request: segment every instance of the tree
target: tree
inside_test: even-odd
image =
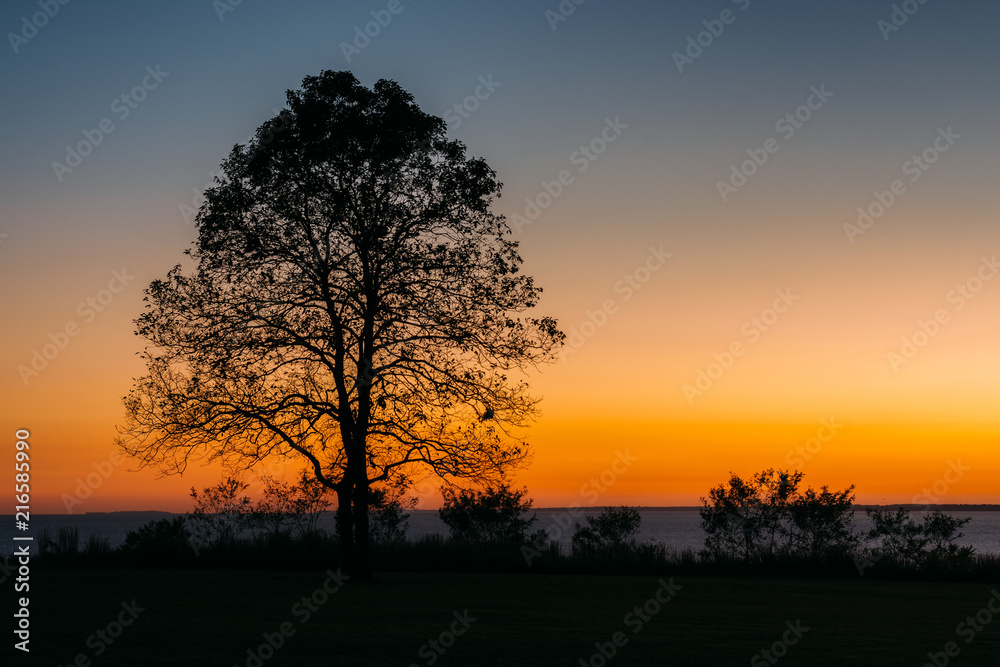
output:
[[[319,518],[330,505],[329,496],[330,490],[303,471],[296,485],[268,475],[260,475],[261,490],[255,502],[247,493],[251,486],[238,476],[230,476],[199,493],[192,487],[190,495],[196,504],[188,518],[192,531],[192,545],[197,553],[205,546],[232,546],[252,537],[262,535],[273,540],[282,535],[291,535],[293,531],[305,535],[315,532]]]
[[[732,472],[728,484],[712,488],[700,511],[708,551],[717,557],[734,558],[751,561],[790,555],[813,559],[848,556],[857,547],[858,538],[853,529],[853,485],[842,491],[832,491],[824,485],[818,493],[811,488],[799,491],[804,473],[767,469],[745,480]]]
[[[611,553],[623,550],[636,544],[636,536],[641,524],[641,516],[636,508],[625,506],[618,508],[608,507],[597,516],[586,515],[585,520],[588,525],[575,524],[575,531],[571,541],[574,553]]]
[[[136,320],[137,334],[149,343],[142,354],[148,370],[125,398],[126,418],[119,441],[128,454],[167,473],[182,472],[192,459],[218,460],[242,470],[272,455],[304,460],[315,479],[337,494],[337,527],[347,568],[360,577],[369,575],[369,486],[403,479],[419,466],[443,478],[490,483],[525,461],[530,451],[520,432],[535,415],[537,400],[529,394],[524,372],[553,359],[563,337],[552,318],[527,316],[542,291],[520,270],[521,259],[506,220],[489,209],[502,190],[494,172],[481,158],[468,158],[463,144],[445,138],[446,122],[421,111],[410,95],[393,82],[381,79],[369,90],[347,72],[327,72],[304,78],[302,90],[287,93],[287,109],[262,125],[247,145],[234,147],[196,217],[198,239],[188,253],[197,266],[186,274],[179,265],[146,289],[147,310]]]
[[[922,530],[928,541],[929,551],[929,557],[934,560],[951,562],[966,561],[972,558],[975,550],[971,547],[960,547],[955,541],[965,535],[959,530],[971,521],[971,517],[958,518],[949,516],[938,510],[934,510],[925,516],[922,526]]]
[[[953,565],[970,560],[974,552],[971,547],[961,547],[954,541],[963,536],[959,529],[972,519],[951,517],[937,510],[928,513],[920,524],[914,521],[906,508],[899,507],[894,511],[888,508],[874,508],[866,511],[872,525],[866,537],[875,543],[873,551],[874,560],[881,560],[905,568],[918,568],[930,562],[946,565]]]
[[[710,490],[708,499],[702,498],[703,507],[700,511],[703,529],[707,532],[706,546],[713,554],[749,560],[774,555],[779,551],[783,533],[782,512],[797,489],[803,474],[770,469],[756,474],[745,480],[734,473],[730,474],[728,486],[720,484]]]
[[[266,475],[259,477],[262,487],[261,495],[251,509],[250,520],[254,528],[273,538],[277,537],[281,534],[290,534],[294,531],[302,535],[316,532],[318,520],[330,505],[329,496],[330,490],[303,471],[297,484],[290,484],[280,479]]]
[[[373,543],[382,545],[399,544],[405,541],[409,523],[409,514],[406,510],[415,508],[417,503],[417,497],[404,498],[405,489],[396,487],[371,487],[369,495],[369,512],[370,534]]]
[[[237,477],[230,477],[220,481],[217,485],[206,488],[200,493],[192,486],[190,496],[196,505],[189,518],[194,531],[192,535],[197,544],[210,544],[230,546],[239,541],[247,531],[252,529],[252,517],[253,507],[251,498],[245,493],[249,488],[248,484]]]
[[[481,490],[461,489],[457,491],[449,488],[442,488],[444,503],[438,515],[449,528],[451,539],[463,542],[496,545],[521,545],[528,541],[527,531],[538,518],[533,515],[529,518],[521,518],[532,508],[533,500],[527,497],[527,489],[514,490],[504,483]]]
[[[788,506],[793,532],[791,539],[793,551],[805,557],[813,559],[846,558],[854,553],[859,543],[859,538],[854,529],[853,485],[842,491],[832,491],[826,486],[822,486],[819,493],[810,488],[794,499]]]

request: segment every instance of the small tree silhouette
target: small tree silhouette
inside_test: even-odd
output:
[[[921,523],[915,522],[911,517],[908,509],[900,507],[894,510],[887,508],[875,508],[867,510],[867,514],[873,525],[865,537],[875,542],[873,553],[879,561],[909,569],[919,568],[928,564],[954,565],[970,561],[975,551],[970,547],[960,547],[955,541],[963,536],[959,530],[972,518],[955,518],[944,514],[939,510],[935,510],[926,515]]]
[[[585,515],[586,527],[576,523],[572,542],[573,552],[583,554],[620,552],[636,545],[636,537],[641,524],[641,516],[636,508],[622,506],[618,508],[608,507],[598,516]]]
[[[527,532],[538,517],[522,518],[532,507],[533,501],[526,497],[528,489],[513,490],[506,484],[500,484],[481,491],[462,489],[457,492],[448,488],[442,489],[444,503],[438,514],[449,528],[451,538],[456,541],[485,544],[524,544],[527,540]]]
[[[851,554],[857,546],[858,538],[853,529],[853,485],[842,491],[831,491],[824,485],[818,493],[812,489],[799,491],[804,473],[768,469],[745,479],[731,472],[729,483],[712,488],[700,511],[702,526],[706,533],[706,550],[715,557],[753,561],[772,559],[778,556],[791,555],[815,559],[843,557]]]

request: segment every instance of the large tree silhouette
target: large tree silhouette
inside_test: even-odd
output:
[[[147,310],[136,320],[137,334],[149,342],[142,354],[149,370],[125,397],[126,417],[118,442],[143,464],[181,473],[192,459],[221,460],[229,466],[248,468],[269,455],[297,457],[338,497],[337,524],[346,565],[361,576],[369,573],[368,495],[370,483],[400,481],[420,466],[444,478],[490,483],[524,461],[529,451],[520,431],[533,417],[537,401],[528,393],[523,372],[552,358],[563,337],[552,318],[527,316],[541,290],[519,271],[521,260],[505,219],[489,211],[502,186],[484,160],[466,157],[465,145],[445,138],[445,121],[420,111],[412,96],[392,81],[380,80],[369,90],[347,72],[324,72],[287,94],[287,109],[260,127],[252,141],[231,151],[197,216],[198,239],[188,252],[197,266],[187,273],[179,265],[146,289]]]

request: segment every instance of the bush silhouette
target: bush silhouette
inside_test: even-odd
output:
[[[875,508],[866,511],[873,525],[865,537],[876,543],[868,554],[873,561],[881,561],[885,564],[914,569],[930,565],[936,567],[954,567],[970,563],[975,551],[970,547],[961,547],[954,542],[964,535],[958,530],[972,519],[947,516],[938,509],[930,512],[921,523],[914,522],[906,508]]]
[[[409,513],[405,510],[415,508],[417,498],[404,498],[405,489],[390,489],[369,487],[369,527],[371,543],[379,545],[399,544],[405,542],[409,523]]]
[[[622,506],[618,508],[608,507],[598,516],[587,515],[585,519],[587,526],[575,525],[575,532],[572,538],[573,554],[613,553],[633,548],[637,545],[636,535],[641,525],[641,516],[636,508]]]
[[[522,544],[527,541],[527,532],[537,517],[521,518],[532,508],[533,500],[525,499],[527,489],[512,490],[506,483],[487,488],[483,491],[443,489],[444,505],[439,511],[439,516],[449,528],[451,539],[458,542],[497,544]]]
[[[732,473],[728,485],[720,485],[710,490],[708,499],[702,498],[703,507],[700,511],[702,526],[707,534],[705,543],[708,554],[713,558],[741,560],[747,562],[767,560],[788,556],[811,559],[829,559],[846,558],[855,552],[859,538],[853,530],[853,485],[842,491],[831,491],[824,485],[818,493],[810,488],[804,491],[798,490],[804,473],[769,469],[744,479]]]
[[[136,531],[129,531],[121,550],[123,554],[145,561],[170,562],[182,559],[193,555],[189,540],[191,536],[184,517],[174,517],[176,518],[151,521],[141,527]]]

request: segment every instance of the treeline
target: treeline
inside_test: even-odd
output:
[[[997,566],[996,556],[975,554],[973,548],[960,546],[961,530],[971,519],[952,517],[935,508],[918,521],[912,518],[907,507],[865,509],[872,527],[860,531],[855,525],[854,486],[841,490],[802,488],[803,473],[769,469],[745,479],[731,474],[730,481],[712,488],[700,512],[706,536],[703,559],[742,564],[797,563],[829,568],[850,563],[860,575],[871,571],[955,573],[976,572],[984,566]]]
[[[788,573],[858,576],[932,576],[987,578],[1000,575],[1000,557],[960,546],[961,529],[971,519],[951,517],[936,509],[917,521],[906,507],[866,509],[871,526],[864,531],[855,526],[854,486],[841,490],[802,488],[803,473],[769,469],[745,479],[736,475],[711,490],[700,511],[705,537],[704,548],[677,550],[652,540],[639,540],[642,516],[635,507],[609,507],[594,515],[575,507],[554,516],[552,525],[539,528],[527,490],[501,485],[479,490],[445,488],[439,515],[448,528],[448,536],[433,535],[413,540],[407,538],[409,514],[417,499],[407,499],[403,489],[371,489],[369,517],[375,568],[382,570],[502,571],[606,573]],[[123,545],[113,549],[108,539],[92,535],[82,546],[75,531],[64,529],[38,540],[42,558],[47,561],[96,564],[244,568],[323,568],[341,561],[337,537],[317,527],[319,518],[332,505],[326,488],[303,476],[295,485],[264,477],[257,501],[250,498],[247,484],[233,477],[200,492],[192,489],[193,511],[185,516],[153,521],[128,534]],[[559,545],[568,536],[569,550]]]

